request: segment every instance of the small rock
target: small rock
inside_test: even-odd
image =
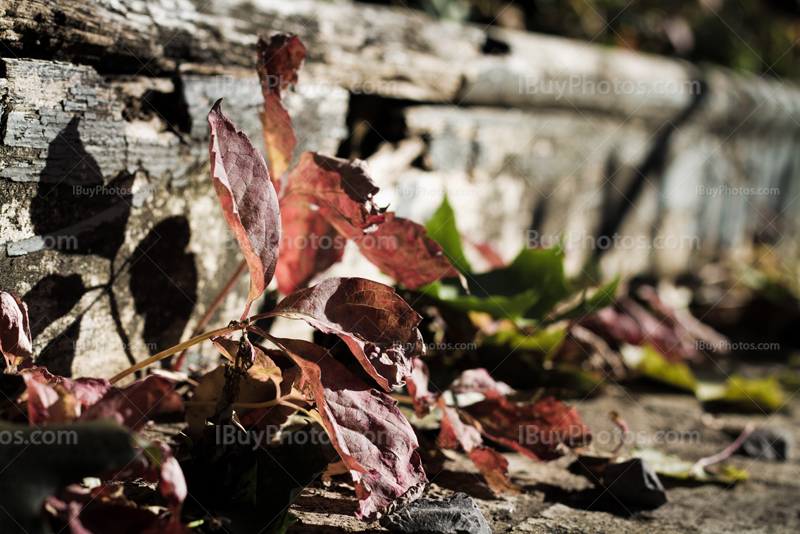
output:
[[[625,462],[612,464],[605,468],[603,472],[603,484],[611,494],[617,498],[624,505],[630,505],[645,508],[656,508],[664,504],[667,500],[665,490],[652,466],[644,460],[637,458]]]
[[[745,455],[769,461],[791,460],[793,456],[793,451],[794,441],[791,435],[785,430],[778,428],[760,428],[751,433],[743,443],[739,451]]]
[[[390,515],[384,517],[380,520],[381,525],[393,532],[405,534],[491,534],[490,528],[474,500],[464,493],[457,493],[445,499],[424,498],[419,499]]]

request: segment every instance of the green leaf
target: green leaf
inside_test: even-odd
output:
[[[731,375],[722,387],[704,384],[697,389],[697,396],[702,401],[727,406],[731,408],[740,410],[773,412],[782,408],[786,401],[785,395],[778,377],[774,376],[758,379],[748,379],[738,375]]]
[[[588,298],[584,298],[577,304],[571,308],[561,313],[552,320],[559,321],[567,319],[572,319],[585,316],[594,313],[607,306],[614,304],[616,298],[616,294],[620,279],[619,275],[609,283],[599,288]]]
[[[448,201],[446,194],[441,204],[437,210],[425,224],[427,231],[427,236],[433,239],[441,246],[444,253],[456,269],[465,274],[471,272],[471,267],[464,253],[461,236],[456,226],[455,213]]]
[[[550,249],[523,249],[509,266],[485,273],[467,276],[471,292],[468,296],[463,288],[438,282],[427,286],[426,292],[445,302],[452,307],[465,311],[477,311],[487,313],[496,318],[508,318],[512,320],[518,320],[522,318],[541,319],[550,312],[555,304],[570,295],[570,288],[564,273],[563,262],[563,247],[557,246]]]
[[[697,386],[697,382],[691,370],[685,362],[671,362],[662,356],[659,352],[649,345],[635,346],[624,344],[621,348],[625,363],[629,368],[637,370],[646,377],[677,388],[694,392]]]
[[[560,347],[567,333],[567,329],[560,325],[551,325],[550,327],[537,329],[529,336],[518,329],[514,328],[501,329],[494,334],[483,339],[482,345],[505,346],[525,350],[540,352],[546,354],[555,354]]]
[[[659,475],[681,480],[688,480],[700,482],[710,482],[724,484],[730,484],[737,481],[749,479],[749,475],[746,470],[737,468],[731,465],[715,465],[703,467],[694,462],[684,460],[677,456],[663,453],[650,448],[633,448],[631,453],[634,458],[640,458],[648,462]]]

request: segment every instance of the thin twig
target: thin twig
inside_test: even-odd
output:
[[[139,362],[111,378],[110,383],[115,383],[131,374],[170,356],[180,351],[202,342],[213,337],[220,336],[232,331],[238,330],[238,326],[229,326],[207,332],[177,345]]]
[[[203,317],[192,332],[191,337],[195,337],[201,334],[203,330],[210,320],[213,315],[233,288],[238,280],[247,268],[247,262],[243,261],[229,281],[205,313]],[[173,371],[178,371],[182,368],[187,354],[188,349],[184,349],[178,356],[172,366]]]
[[[719,462],[727,458],[737,451],[742,444],[749,436],[755,428],[754,422],[749,422],[738,438],[728,447],[722,451],[712,456],[700,459],[693,467],[693,469],[700,468],[704,468]]]

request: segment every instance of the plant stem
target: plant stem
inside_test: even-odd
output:
[[[719,462],[727,458],[737,451],[742,444],[753,431],[755,428],[754,422],[749,422],[738,438],[728,447],[722,451],[710,457],[702,458],[696,463],[694,467],[704,468]]]
[[[192,338],[186,341],[139,362],[111,378],[110,381],[113,384],[133,373],[170,356],[180,351],[188,348],[208,339],[239,329],[237,326],[228,326],[219,329],[213,330]]]
[[[203,317],[193,331],[191,337],[195,337],[201,334],[203,330],[208,323],[215,312],[219,307],[235,285],[238,280],[247,268],[247,264],[244,260],[229,281],[205,313]],[[188,349],[184,349],[176,359],[172,366],[172,370],[179,371],[183,366]]]

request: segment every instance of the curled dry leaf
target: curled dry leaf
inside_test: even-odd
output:
[[[518,493],[522,490],[510,480],[508,469],[508,461],[498,452],[494,449],[484,445],[480,432],[473,425],[463,423],[457,409],[447,405],[444,397],[440,397],[438,402],[444,414],[441,425],[439,440],[442,445],[448,448],[455,448],[459,444],[483,475],[490,487],[498,493],[510,492]]]
[[[258,55],[257,68],[264,98],[265,107],[261,114],[262,128],[265,145],[270,163],[270,169],[274,180],[279,180],[291,163],[293,151],[296,145],[296,139],[291,124],[291,119],[282,99],[282,92],[286,90],[289,84],[297,82],[298,74],[306,55],[305,47],[296,35],[278,34],[271,37],[268,41],[260,36],[257,45]]]
[[[7,368],[12,370],[22,359],[32,356],[32,340],[29,325],[27,310],[27,305],[14,294],[2,291],[0,295],[0,349],[6,362]]]
[[[174,390],[175,382],[159,376],[151,375],[134,382],[123,388],[111,387],[102,398],[83,412],[79,420],[86,421],[97,419],[112,419],[125,426],[137,431],[151,418],[159,414],[183,411],[183,402],[181,396]]]
[[[563,455],[561,444],[571,447],[587,446],[591,440],[591,431],[583,423],[576,409],[568,407],[562,402],[550,397],[531,404],[510,402],[500,393],[488,391],[484,400],[463,409],[480,424],[480,431],[485,437],[509,447],[535,460],[551,460]]]
[[[380,510],[402,496],[413,499],[421,492],[427,482],[417,450],[418,443],[413,430],[391,397],[370,387],[354,376],[321,347],[305,341],[285,339],[271,339],[286,352],[301,369],[305,386],[311,390],[325,428],[334,446],[353,477],[359,504],[356,516],[365,521],[375,520]]]
[[[310,288],[293,293],[282,300],[270,315],[305,320],[309,325],[326,333],[338,335],[347,345],[368,373],[387,391],[403,385],[412,368],[412,360],[424,352],[421,335],[417,327],[422,319],[392,288],[373,281],[357,278],[329,278]]]
[[[233,123],[224,116],[220,108],[221,100],[216,102],[208,116],[211,134],[209,148],[212,179],[226,219],[236,238],[248,264],[251,279],[249,300],[242,318],[248,314],[251,303],[261,295],[273,277],[278,259],[281,230],[281,222],[277,196],[261,152],[253,146],[245,134],[237,131]]]

